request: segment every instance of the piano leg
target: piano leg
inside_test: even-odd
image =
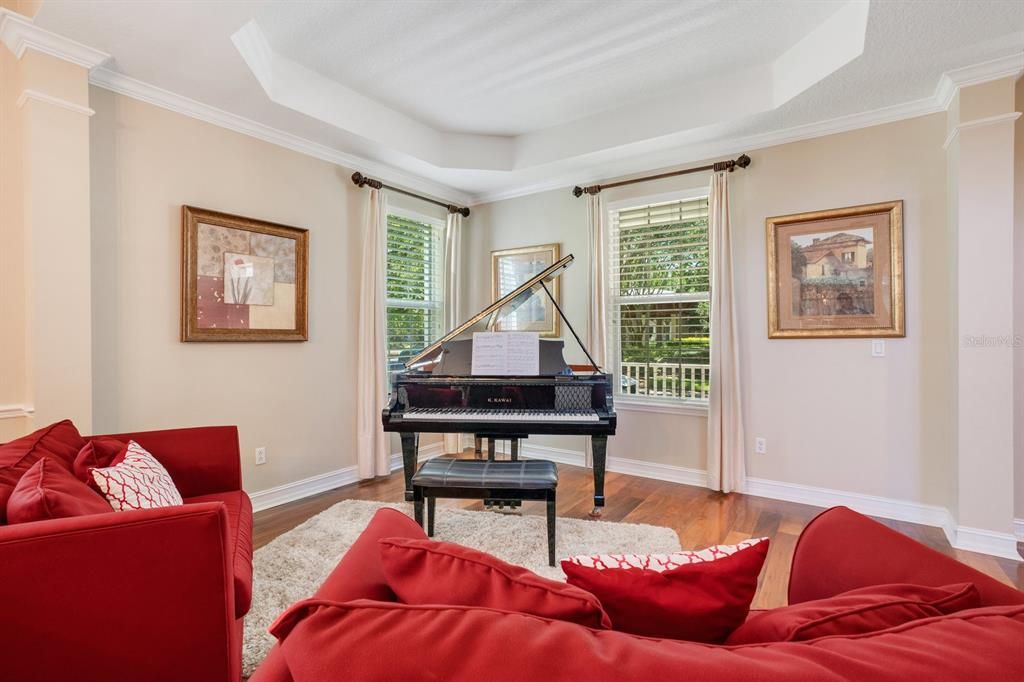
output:
[[[482,459],[482,437],[477,434],[474,438],[474,454],[476,459]]]
[[[413,495],[412,478],[416,471],[419,433],[401,432],[400,436],[402,448],[403,462],[403,468],[405,484],[405,501],[413,501]]]
[[[519,438],[512,438],[510,441],[510,446],[511,452],[510,456],[512,461],[518,461],[519,455]]]
[[[604,489],[606,466],[606,455],[607,435],[591,436],[591,445],[593,464],[594,492],[594,508],[590,515],[593,517],[600,517],[605,503]]]

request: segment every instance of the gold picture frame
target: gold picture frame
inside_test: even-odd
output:
[[[560,243],[540,245],[491,251],[492,300],[496,300],[509,293],[526,280],[554,264],[560,259]],[[548,297],[540,292],[511,314],[499,314],[494,327],[494,331],[537,331],[542,338],[556,338],[561,336],[560,317]],[[561,307],[559,277],[551,282],[551,294]]]
[[[210,341],[231,342],[308,341],[307,304],[308,230],[190,206],[182,206],[182,261],[180,338],[182,342]]]
[[[827,210],[766,218],[768,313],[768,334],[771,339],[804,338],[905,337],[903,257],[903,201],[891,201]]]

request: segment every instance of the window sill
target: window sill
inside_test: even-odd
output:
[[[699,416],[706,417],[709,409],[707,402],[667,402],[638,400],[617,396],[614,403],[616,411],[630,411],[654,413],[688,416]]]

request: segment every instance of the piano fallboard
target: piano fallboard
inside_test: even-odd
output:
[[[439,376],[427,373],[404,372],[394,375],[390,404],[382,412],[384,431],[489,433],[515,435],[538,434],[614,435],[616,416],[612,406],[610,377],[604,374],[515,377]]]

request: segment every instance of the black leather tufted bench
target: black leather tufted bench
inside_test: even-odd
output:
[[[555,566],[555,537],[556,491],[559,476],[554,462],[542,460],[512,461],[488,461],[447,458],[436,458],[424,462],[412,479],[415,520],[422,526],[424,499],[427,503],[427,535],[433,536],[436,498],[457,498],[511,500],[543,500],[547,502],[547,529],[549,564]]]

